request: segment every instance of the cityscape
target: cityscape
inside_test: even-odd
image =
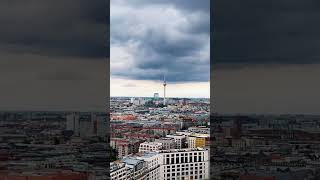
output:
[[[248,180],[252,179],[261,180],[316,180],[320,178],[320,124],[320,115],[259,115],[255,114],[247,115],[228,115],[214,114],[211,118],[211,145],[210,149],[211,155],[210,179],[241,180]]]
[[[112,157],[110,165],[110,180],[211,180],[210,173],[210,73],[210,0],[199,1],[195,0],[187,1],[174,0],[170,1],[145,1],[115,0],[110,2],[110,98],[110,149],[116,155]]]
[[[209,179],[209,169],[210,165],[209,161],[210,141],[210,122],[209,118],[210,102],[209,98],[165,98],[167,97],[159,98],[159,93],[154,93],[154,96],[150,98],[142,97],[133,98],[125,97],[111,97],[111,104],[110,129],[111,127],[110,143],[111,147],[115,150],[117,155],[114,160],[110,165],[110,173],[111,179],[117,180],[138,179],[162,180],[163,179],[179,179],[183,180],[192,179]],[[164,95],[166,90],[166,82],[164,81],[163,85]]]
[[[6,28],[0,28],[0,92],[0,180],[320,180],[320,120],[318,95],[320,90],[319,81],[320,72],[319,49],[320,42],[319,1],[313,0],[308,2],[295,0],[242,1],[224,0],[218,1],[202,0],[112,0],[108,1],[94,0],[63,1],[41,0],[29,2],[11,0],[0,2],[0,9],[5,18],[0,17],[0,23]]]
[[[0,113],[0,180],[40,180],[105,180],[109,175],[108,165],[109,161],[108,156],[111,155],[108,151],[107,141],[107,114],[98,112],[45,112],[33,111],[21,112],[8,111]]]

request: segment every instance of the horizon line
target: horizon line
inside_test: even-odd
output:
[[[155,98],[152,96],[110,96],[110,98],[119,97],[129,97],[140,98],[138,97],[142,98],[140,97],[145,98]],[[190,98],[194,99],[197,98],[206,99],[210,99],[210,97],[171,97],[173,96],[169,97],[166,96],[166,98]],[[165,97],[158,97],[159,99],[163,99]]]

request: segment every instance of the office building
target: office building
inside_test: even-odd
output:
[[[139,152],[145,152],[158,151],[162,149],[162,143],[158,142],[144,142],[140,144],[139,148]]]

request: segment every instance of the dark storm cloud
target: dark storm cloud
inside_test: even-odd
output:
[[[264,1],[246,0],[242,1],[224,0],[222,1],[214,1],[213,8],[213,24],[214,34],[213,45],[214,57],[213,62],[219,64],[225,64],[234,63],[243,65],[254,64],[297,64],[320,63],[320,24],[318,23],[320,19],[320,2],[316,0],[301,1],[299,0],[270,0]]]
[[[112,67],[112,62],[123,60],[121,59],[111,59],[111,74],[131,79],[144,80],[162,80],[165,73],[168,81],[175,82],[195,81],[204,82],[209,80],[209,74],[210,64],[209,51],[210,45],[209,41],[210,35],[210,16],[209,5],[210,1],[206,0],[202,1],[159,1],[155,0],[151,1],[118,1],[111,1],[111,50],[112,46],[124,49],[130,54],[131,64],[125,64],[126,68],[117,69]],[[111,58],[114,53],[111,51]]]
[[[0,47],[7,47],[0,50],[12,53],[28,53],[39,54],[49,56],[71,56],[97,58],[107,57],[106,50],[109,46],[106,42],[107,34],[107,1],[95,0],[88,1],[86,0],[68,1],[62,0],[31,0],[27,1],[13,0],[2,0],[0,3]]]
[[[108,90],[107,86],[109,78],[107,73],[108,69],[109,43],[108,26],[109,22],[109,6],[108,1],[100,0],[30,0],[26,1],[20,0],[0,0],[0,83],[2,86],[0,90],[0,110],[45,110],[74,111],[105,111],[106,107],[106,97],[108,97]]]
[[[288,113],[299,114],[319,114],[319,102],[317,99],[320,88],[318,81],[320,65],[320,27],[319,23],[320,17],[320,2],[315,0],[299,1],[301,0],[261,0],[263,1],[249,0],[236,1],[230,0],[220,0],[213,3],[213,40],[213,51],[211,81],[214,85],[211,89],[211,95],[213,100],[214,108],[211,112],[226,113],[257,113],[284,114]]]

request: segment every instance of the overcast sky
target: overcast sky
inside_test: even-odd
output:
[[[210,86],[209,82],[210,72],[210,0],[135,0],[111,0],[111,41],[110,45],[111,65],[111,96],[151,96],[156,92],[163,96],[162,83],[164,73],[167,81],[167,96],[172,97],[210,97]]]
[[[316,0],[301,1],[299,0],[267,0],[263,1],[249,0],[238,1],[228,0],[216,1],[213,5],[214,36],[213,47],[213,61],[214,65],[212,82],[213,86],[211,95],[214,99],[215,111],[221,113],[225,112],[230,113],[298,113],[319,114],[320,103],[319,98],[320,87],[319,83],[320,71],[320,2]]]
[[[107,83],[107,55],[108,43],[106,43],[107,35],[107,21],[106,10],[108,9],[107,2],[98,0],[80,0],[76,1],[54,0],[32,0],[28,1],[12,0],[1,0],[0,5],[0,82],[1,86],[0,91],[0,110],[79,110],[83,111],[100,110],[105,111],[106,98],[108,94]]]

